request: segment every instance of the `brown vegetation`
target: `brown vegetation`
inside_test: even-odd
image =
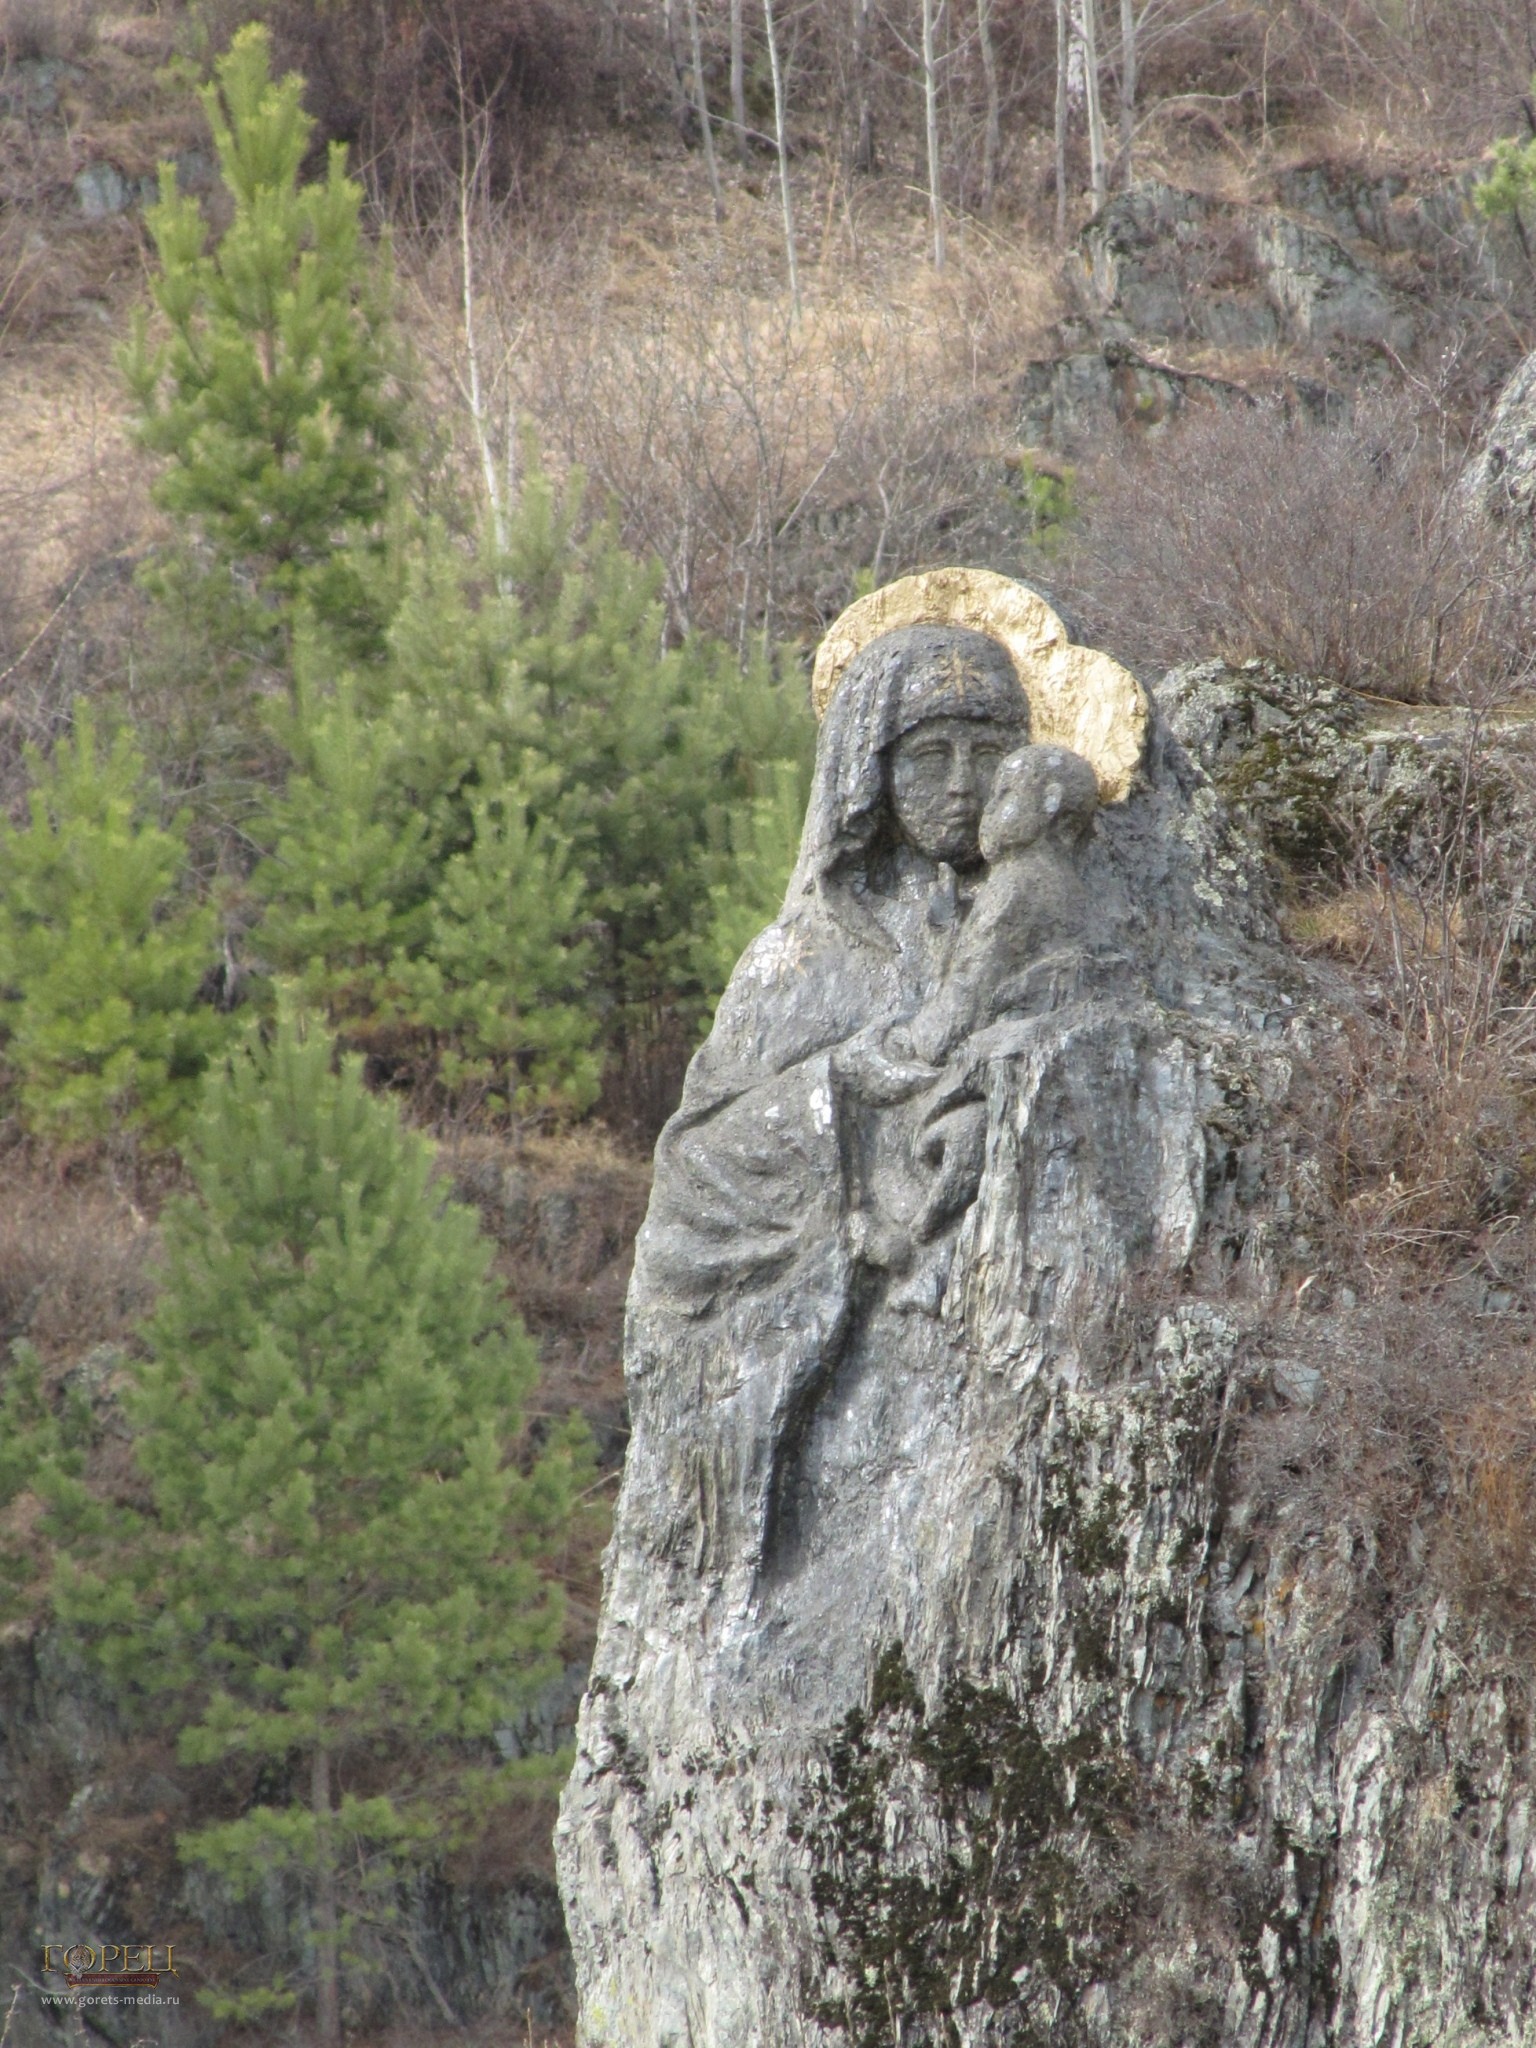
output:
[[[1096,637],[1153,674],[1198,650],[1237,661],[1255,657],[1376,694],[1414,701],[1489,702],[1526,679],[1529,596],[1457,499],[1458,450],[1394,394],[1320,422],[1283,400],[1226,409],[1201,407],[1155,442],[1109,451],[1084,482],[1085,515],[1064,568],[1065,581]]]
[[[109,1172],[69,1178],[50,1162],[29,1158],[17,1147],[0,1155],[0,1348],[20,1337],[32,1342],[46,1362],[76,1359],[93,1346],[126,1344],[151,1304],[154,1285],[152,1216],[140,1204],[141,1191],[124,1188]]]
[[[1444,1598],[1463,1625],[1525,1654],[1536,1640],[1536,1397],[1530,1365],[1536,1322],[1536,989],[1524,951],[1529,844],[1524,808],[1536,793],[1528,750],[1506,737],[1493,767],[1486,732],[1473,721],[1457,794],[1441,822],[1439,861],[1415,877],[1360,857],[1344,890],[1312,890],[1289,914],[1289,931],[1304,951],[1329,958],[1341,975],[1330,996],[1340,1021],[1302,1080],[1286,1284],[1253,1333],[1279,1398],[1261,1396],[1245,1427],[1242,1451],[1256,1495],[1279,1503],[1287,1532],[1316,1531],[1356,1561],[1354,1625],[1369,1638],[1428,1594]]]
[[[97,8],[93,0],[4,0],[0,8],[0,50],[8,66],[28,62],[67,61],[83,55],[94,42]]]

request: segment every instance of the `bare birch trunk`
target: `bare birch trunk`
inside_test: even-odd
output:
[[[675,8],[675,0],[663,0],[663,34],[676,100],[674,115],[682,133],[686,136],[686,120],[684,111],[691,103],[686,87],[683,64],[677,46]]]
[[[744,81],[744,0],[729,0],[729,85],[733,123],[736,131],[738,156],[744,165],[748,162],[750,153],[746,112]]]
[[[686,0],[692,64],[693,96],[699,123],[712,199],[714,218],[717,226],[723,222],[725,212],[707,97],[702,52],[702,43],[697,0]]]
[[[1129,189],[1132,179],[1136,97],[1138,85],[1137,61],[1138,26],[1134,0],[1120,0],[1121,77],[1120,82],[1120,174],[1123,187]]]
[[[869,75],[869,53],[871,0],[852,0],[853,49],[852,54],[856,116],[856,129],[853,156],[853,168],[864,174],[872,173],[876,167],[873,114]]]
[[[802,311],[798,272],[792,199],[787,150],[787,121],[784,82],[773,10],[773,0],[763,0],[765,35],[768,49],[775,111],[775,133],[788,273],[794,317],[798,322]]]
[[[487,511],[498,560],[498,577],[501,581],[508,542],[508,522],[513,474],[510,454],[505,472],[499,471],[491,437],[491,420],[482,367],[475,267],[474,224],[476,210],[486,189],[486,174],[490,135],[487,115],[470,120],[461,44],[454,48],[459,126],[460,158],[458,185],[458,221],[461,268],[461,306],[464,332],[465,374],[459,381],[468,406],[486,493]]]
[[[1069,103],[1069,74],[1070,40],[1067,8],[1068,0],[1055,0],[1056,54],[1056,72],[1054,150],[1056,189],[1056,237],[1059,244],[1065,241],[1067,218],[1067,177],[1066,154]]]
[[[1097,213],[1106,202],[1108,190],[1107,161],[1100,89],[1097,43],[1096,0],[1077,0],[1080,43],[1083,54],[1086,116],[1090,151],[1090,186],[1093,210]]]
[[[985,120],[983,144],[982,189],[982,211],[990,215],[994,205],[996,172],[1001,143],[1000,96],[996,55],[992,34],[992,0],[977,0],[977,25],[985,92]]]
[[[481,191],[484,155],[483,144],[472,166],[469,160],[467,132],[461,126],[461,164],[459,184],[459,223],[462,295],[461,300],[465,342],[465,378],[463,382],[480,461],[490,523],[497,554],[499,582],[505,582],[503,566],[509,543],[509,516],[513,477],[513,438],[508,433],[505,470],[499,468],[492,437],[492,427],[481,362],[479,309],[477,304],[473,226],[474,201]]]
[[[946,249],[938,111],[938,87],[936,49],[937,27],[942,11],[942,0],[921,0],[921,40],[929,205],[932,230],[933,262],[936,269],[944,268]]]

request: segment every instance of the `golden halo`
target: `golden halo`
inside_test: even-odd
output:
[[[1130,673],[1105,653],[1072,644],[1060,619],[1036,591],[992,571],[945,567],[908,576],[865,596],[846,609],[829,629],[818,650],[812,678],[812,697],[818,719],[823,716],[849,661],[874,639],[897,628],[917,624],[957,625],[986,633],[1009,649],[1030,704],[1032,741],[1062,745],[1084,756],[1096,770],[1102,802],[1119,802],[1129,793],[1144,750],[1149,709],[1146,693]]]

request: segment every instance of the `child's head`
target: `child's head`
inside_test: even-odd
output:
[[[1071,843],[1081,839],[1092,825],[1098,801],[1097,778],[1091,765],[1080,755],[1052,743],[1019,747],[999,764],[980,826],[980,850],[988,863],[1008,852],[1022,850],[1046,834]]]

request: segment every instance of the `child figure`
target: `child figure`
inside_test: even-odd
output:
[[[905,1026],[897,1025],[886,1036],[884,1057],[899,1078],[901,1062],[913,1059],[935,1069],[973,1032],[1012,1008],[1035,1008],[1059,969],[1075,959],[1088,921],[1088,899],[1077,859],[1093,824],[1098,802],[1097,778],[1089,761],[1062,746],[1039,744],[1019,747],[1000,764],[979,827],[979,844],[988,869],[959,933],[942,987]],[[942,1302],[954,1244],[935,1242],[973,1200],[981,1177],[986,1134],[986,1107],[959,1074],[939,1076],[908,1145],[924,1190],[915,1216],[871,1262],[904,1276],[891,1299],[897,1309],[936,1315]]]
[[[934,1066],[972,1031],[1025,998],[1025,978],[1036,964],[1079,943],[1087,921],[1088,901],[1077,858],[1094,822],[1099,794],[1094,770],[1084,758],[1057,744],[1021,746],[1000,764],[980,825],[980,849],[989,869],[959,935],[943,987],[915,1014],[907,1029],[914,1054]]]

